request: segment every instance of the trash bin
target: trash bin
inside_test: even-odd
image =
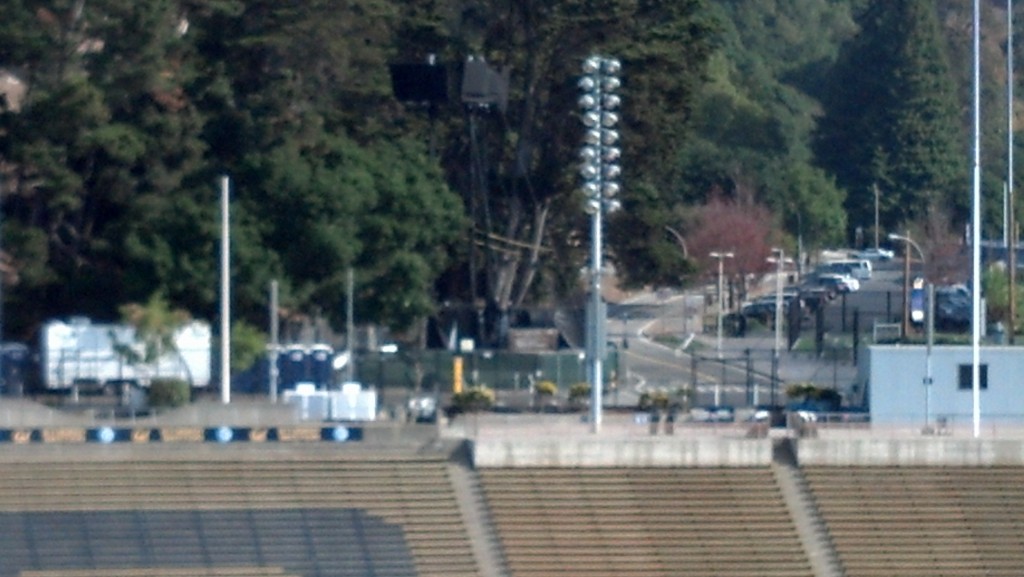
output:
[[[659,426],[659,423],[661,419],[661,415],[659,411],[653,410],[650,414],[649,419],[650,435],[657,435]]]

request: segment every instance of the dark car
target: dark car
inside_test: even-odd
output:
[[[968,330],[971,326],[973,306],[970,296],[961,291],[951,290],[937,290],[935,296],[935,325],[938,330],[958,332]]]

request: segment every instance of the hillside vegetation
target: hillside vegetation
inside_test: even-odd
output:
[[[969,219],[971,7],[969,2],[913,0],[562,0],[552,1],[374,0],[278,2],[270,0],[11,0],[0,17],[0,67],[25,90],[10,90],[0,110],[0,187],[3,215],[5,336],[28,339],[47,318],[75,314],[110,320],[122,305],[159,297],[199,318],[215,318],[218,304],[221,175],[230,176],[234,313],[252,326],[265,326],[269,281],[280,281],[282,307],[290,319],[315,318],[343,327],[347,269],[354,269],[356,317],[415,335],[442,303],[466,303],[488,314],[482,342],[498,344],[510,311],[527,305],[568,303],[579,296],[590,236],[576,169],[582,131],[576,104],[581,60],[593,53],[622,59],[622,210],[608,216],[609,255],[627,286],[684,286],[706,279],[712,250],[734,250],[730,274],[759,272],[770,247],[805,248],[870,242],[877,198],[881,233],[912,228],[936,243],[956,237]],[[1006,178],[1006,12],[1001,2],[983,3],[985,234],[1001,235],[1002,185]],[[392,92],[391,64],[429,62],[445,70],[446,100],[424,104],[399,101]],[[463,65],[472,56],[508,78],[507,101],[469,104],[460,97]]]

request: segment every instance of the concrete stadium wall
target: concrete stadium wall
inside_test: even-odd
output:
[[[769,466],[772,459],[772,441],[768,439],[739,439],[704,437],[700,438],[600,439],[575,438],[547,439],[490,439],[473,441],[472,451],[475,467],[482,468],[557,467],[745,467]]]
[[[801,439],[794,442],[798,462],[803,466],[1017,466],[1024,465],[1024,442],[1017,440],[955,439],[930,438],[926,439],[852,439]]]

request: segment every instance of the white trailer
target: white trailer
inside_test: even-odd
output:
[[[104,388],[126,383],[147,387],[153,379],[181,379],[195,387],[208,387],[211,381],[211,329],[207,322],[194,321],[177,330],[174,336],[175,350],[169,351],[154,362],[131,363],[119,350],[126,345],[141,355],[143,346],[136,341],[134,327],[120,324],[94,324],[83,318],[74,318],[70,322],[52,321],[44,325],[41,338],[40,359],[43,386],[50,390],[67,390],[77,385]]]

